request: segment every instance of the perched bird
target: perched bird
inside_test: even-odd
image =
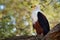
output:
[[[35,5],[30,7],[33,8],[32,15],[31,16],[33,24],[33,27],[36,31],[38,36],[39,35],[42,33],[44,34],[42,35],[46,35],[50,30],[49,22],[48,21],[45,15],[42,14],[44,13],[40,10],[40,6],[39,5]]]

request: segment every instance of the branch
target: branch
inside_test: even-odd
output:
[[[4,39],[7,40],[60,40],[60,23],[58,24],[51,30],[50,29],[50,33],[49,31],[45,37],[42,36],[42,35],[30,36],[24,35],[26,36],[16,36],[9,38]]]

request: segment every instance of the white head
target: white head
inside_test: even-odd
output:
[[[40,5],[35,5],[31,6],[32,9],[35,10],[40,10]]]
[[[39,9],[40,11],[40,5],[36,5],[35,9]]]

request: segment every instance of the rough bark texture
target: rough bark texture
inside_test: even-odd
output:
[[[60,23],[58,24],[51,30],[50,31],[42,40],[60,40]]]
[[[49,31],[46,36],[43,37],[42,35],[32,36],[17,36],[5,39],[6,40],[60,40],[60,23],[58,24],[51,30],[50,29],[50,33]]]

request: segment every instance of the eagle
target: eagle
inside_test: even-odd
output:
[[[40,9],[40,5],[35,5],[30,7],[33,8],[32,14],[31,15],[33,26],[33,27],[36,31],[37,35],[41,35],[41,32],[44,36],[45,35],[50,31],[50,28],[49,23],[46,17]]]

